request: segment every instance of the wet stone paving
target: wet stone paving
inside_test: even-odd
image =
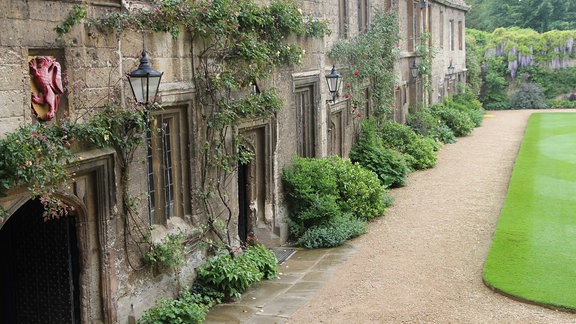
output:
[[[224,323],[282,323],[289,319],[291,315],[308,302],[322,286],[327,279],[331,277],[338,265],[346,261],[355,251],[355,247],[348,243],[336,248],[311,250],[299,249],[289,259],[279,266],[279,278],[274,280],[264,280],[252,286],[235,302],[217,305],[208,312],[205,323],[209,324]]]

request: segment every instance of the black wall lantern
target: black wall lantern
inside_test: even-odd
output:
[[[256,95],[260,94],[260,90],[255,80],[250,83],[250,94],[252,95]]]
[[[332,99],[327,101],[328,102],[332,102],[333,104],[338,96],[338,92],[340,87],[342,76],[336,70],[336,68],[334,64],[331,71],[331,72],[325,76],[328,86],[329,91],[332,96]]]
[[[146,55],[146,51],[145,48],[142,52],[142,56],[138,68],[128,74],[128,80],[135,99],[138,104],[143,104],[147,106],[155,101],[159,86],[163,73],[157,71],[152,68]]]
[[[410,67],[410,70],[412,78],[415,79],[418,77],[419,73],[419,71],[420,67],[417,65],[415,59]]]
[[[452,62],[451,60],[449,67],[448,66],[448,71],[449,75],[453,75],[455,70],[455,68],[452,63]]]

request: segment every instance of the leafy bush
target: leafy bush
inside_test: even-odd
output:
[[[408,126],[393,122],[384,122],[379,127],[379,135],[384,141],[385,145],[409,156],[407,161],[409,162],[414,169],[425,169],[435,166],[437,159],[437,150],[439,149],[439,145],[433,139],[421,136],[415,132]]]
[[[350,158],[352,162],[358,163],[367,169],[375,173],[385,187],[399,187],[406,185],[406,178],[410,170],[405,158],[398,151],[385,147],[382,139],[377,135],[376,128],[376,124],[374,119],[367,119],[362,122],[361,132],[358,140],[353,146],[350,153]]]
[[[454,108],[463,112],[467,113],[476,126],[474,127],[479,127],[483,121],[485,112],[481,103],[476,96],[469,87],[464,87],[463,91],[453,96],[452,101]],[[446,102],[450,102],[450,100],[446,98]]]
[[[454,143],[457,141],[454,133],[450,127],[443,123],[441,123],[435,128],[434,133],[434,138],[437,138],[440,142],[448,144]]]
[[[317,247],[324,246],[333,246],[361,233],[360,228],[363,221],[384,214],[385,208],[390,202],[386,197],[386,191],[379,181],[377,175],[355,163],[335,156],[322,159],[296,157],[292,168],[283,170],[283,179],[292,211],[289,223],[291,237],[303,245]],[[350,227],[347,232],[343,230],[346,226]]]
[[[162,299],[157,300],[154,307],[146,311],[138,322],[141,324],[152,324],[173,323],[177,324],[184,323],[188,324],[203,323],[207,313],[212,304],[211,302],[202,297],[202,296],[185,291],[181,295],[179,299]]]
[[[511,101],[511,105],[513,108],[528,109],[543,109],[548,107],[545,96],[540,87],[536,84],[531,82],[527,82],[522,84],[518,90],[512,95]]]
[[[505,77],[508,71],[508,67],[503,58],[490,56],[491,57],[486,57],[483,69],[483,77],[484,82],[481,91],[481,100],[486,108],[495,110],[510,109],[509,102],[506,92],[508,86],[508,82]]]
[[[445,124],[453,131],[454,135],[458,137],[465,136],[471,133],[474,128],[475,124],[471,119],[469,115],[456,109],[451,108],[446,106],[442,104],[436,104],[431,106],[431,109],[434,115],[438,116],[444,124]]]
[[[456,142],[456,137],[450,128],[442,122],[438,116],[432,114],[429,109],[425,108],[410,114],[407,117],[407,125],[417,133],[423,136],[432,138],[438,142],[448,144]]]
[[[485,108],[488,110],[509,110],[512,108],[509,101],[507,97],[502,97],[500,101],[488,102],[490,103],[484,103]]]
[[[271,279],[277,277],[277,260],[274,253],[261,246],[255,246],[247,249],[246,251],[233,259],[228,252],[223,252],[207,259],[206,263],[197,268],[197,281],[199,285],[211,288],[222,293],[226,299],[237,297],[248,287],[264,278]]]
[[[568,98],[565,98],[561,99],[553,100],[551,103],[551,107],[554,108],[576,108],[576,101],[567,99]]]
[[[298,240],[297,243],[301,246],[308,248],[333,247],[341,245],[347,240],[351,238],[356,237],[366,232],[367,227],[366,222],[356,218],[348,214],[342,214],[339,216],[334,218],[329,224],[325,225],[315,226],[306,231]]]
[[[167,269],[171,269],[185,263],[184,257],[185,251],[182,243],[184,239],[184,234],[180,232],[169,234],[160,242],[152,243],[150,251],[144,254],[142,258],[143,262],[148,264],[160,266]]]
[[[293,237],[298,238],[309,228],[315,225],[329,222],[335,215],[341,212],[337,202],[339,195],[336,180],[332,167],[332,162],[328,159],[300,158],[296,158],[293,163],[292,169],[283,169],[283,179],[287,194],[288,201],[293,215],[289,220],[290,232]]]
[[[547,67],[534,65],[529,67],[519,69],[519,74],[528,75],[532,81],[540,86],[547,99],[552,99],[564,94],[567,94],[572,92],[576,83],[576,67],[568,67],[557,69],[551,69]]]
[[[364,168],[359,163],[353,163],[347,159],[334,158],[333,164],[341,199],[338,202],[342,212],[347,214],[349,213],[359,219],[368,220],[383,215],[387,206],[385,200],[382,198],[386,196],[386,189],[381,185],[377,176],[372,172]]]
[[[278,278],[278,269],[277,265],[278,261],[274,253],[263,245],[259,244],[249,248],[242,254],[236,258],[236,262],[245,262],[256,266],[259,272],[263,274],[263,278],[269,280]]]

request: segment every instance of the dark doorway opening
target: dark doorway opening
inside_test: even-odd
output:
[[[79,274],[79,256],[76,228],[76,217],[71,216],[45,221],[42,216],[44,208],[39,200],[30,200],[8,219],[0,231],[0,255],[3,260],[0,270],[0,323],[80,323]]]
[[[249,166],[244,164],[240,163],[238,165],[238,194],[239,208],[238,229],[238,233],[240,241],[246,245],[249,231],[249,216],[250,214],[248,196],[248,174]]]

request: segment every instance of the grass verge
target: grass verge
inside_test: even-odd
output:
[[[507,195],[496,229],[493,241],[484,266],[483,279],[488,286],[508,295],[524,300],[556,308],[576,310],[576,113],[536,113],[531,116],[512,174]]]

